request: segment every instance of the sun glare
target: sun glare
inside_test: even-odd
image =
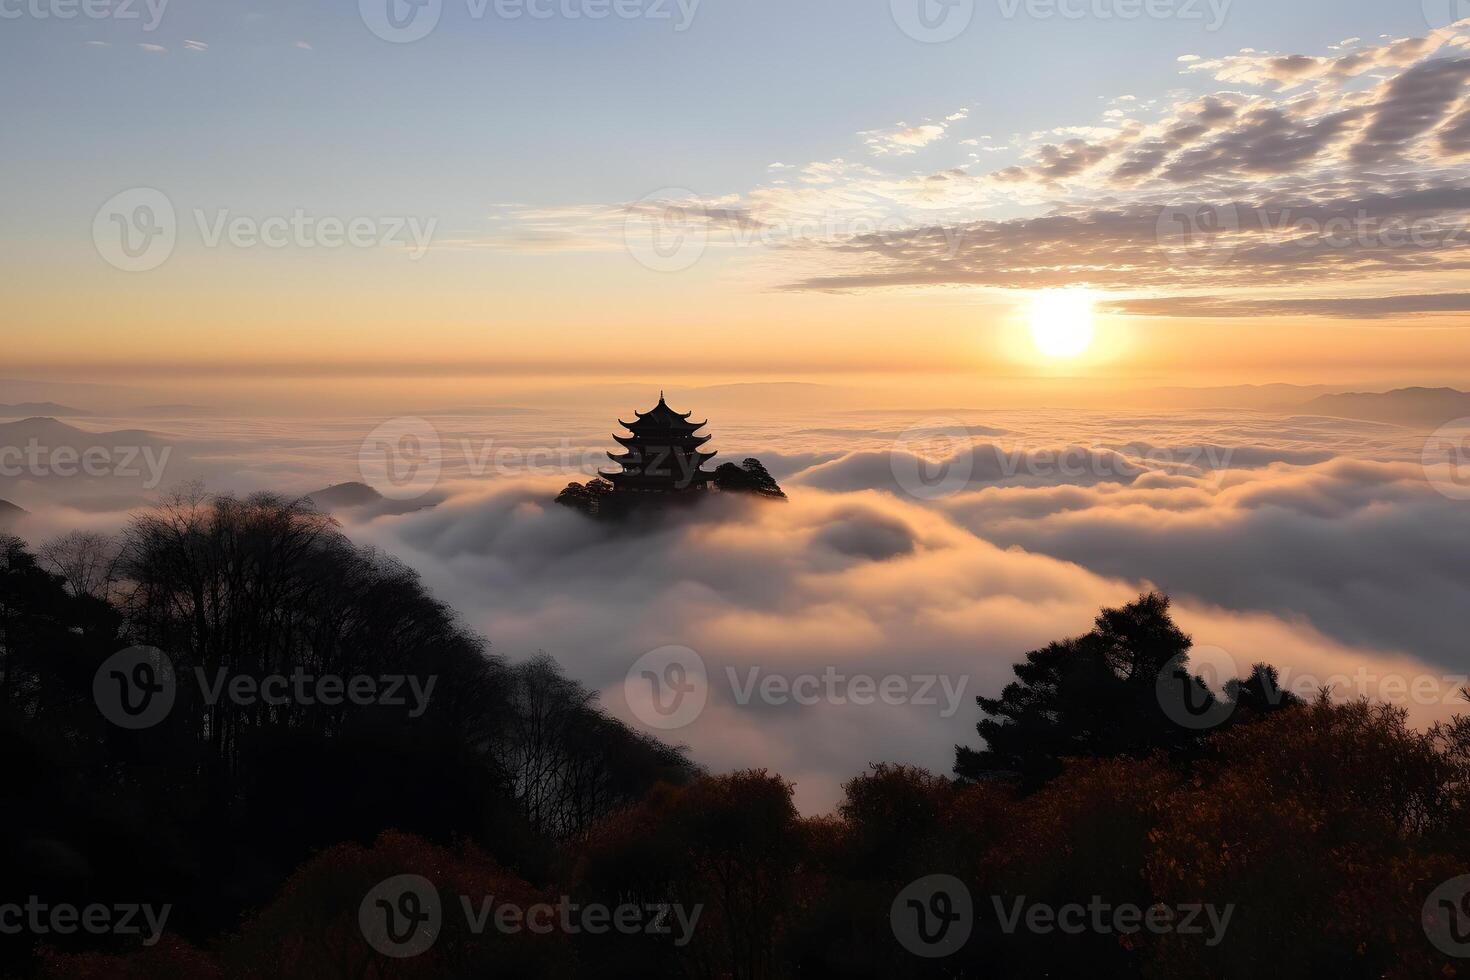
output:
[[[1091,297],[1086,292],[1069,290],[1053,290],[1040,293],[1033,300],[1030,313],[1030,328],[1033,341],[1039,351],[1049,357],[1060,358],[1075,357],[1086,351],[1092,342],[1094,331],[1094,317]]]

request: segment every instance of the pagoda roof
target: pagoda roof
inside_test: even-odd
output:
[[[636,466],[644,461],[639,455],[632,453],[615,454],[607,451],[608,458],[626,466]],[[702,465],[718,455],[717,451],[704,452],[699,450],[685,454],[684,458],[698,461],[696,465]]]
[[[634,430],[633,436],[613,435],[613,439],[625,448],[630,449],[647,445],[650,438],[678,441],[679,447],[691,449],[704,444],[712,438],[710,434],[694,435],[693,430],[664,433],[660,436],[651,435],[647,430]]]
[[[695,423],[688,421],[692,412],[678,413],[668,406],[661,391],[659,402],[648,412],[634,412],[638,421],[631,423],[619,420],[619,424],[633,431],[645,431],[653,429],[671,429],[685,431],[691,431],[703,427],[707,422]]]

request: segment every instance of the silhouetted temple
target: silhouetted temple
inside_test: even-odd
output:
[[[677,413],[667,405],[661,392],[657,405],[648,412],[638,412],[634,423],[619,421],[631,434],[627,436],[614,435],[614,439],[626,450],[620,454],[608,453],[609,458],[620,466],[620,471],[598,474],[612,483],[616,494],[678,494],[705,490],[713,475],[702,468],[717,453],[701,451],[701,447],[712,437],[696,434],[707,422],[693,423],[688,420],[691,413]]]

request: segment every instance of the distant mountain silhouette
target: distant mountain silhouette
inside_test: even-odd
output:
[[[0,404],[0,417],[17,418],[22,418],[30,416],[59,416],[82,417],[91,415],[94,413],[51,402],[25,402],[14,404]]]
[[[337,484],[311,493],[307,496],[322,511],[349,511],[362,510],[377,515],[394,515],[410,513],[433,507],[438,501],[434,499],[420,499],[405,501],[390,500],[369,485],[356,481]]]
[[[1149,389],[1141,393],[1149,402],[1163,408],[1179,410],[1226,409],[1281,411],[1295,411],[1302,399],[1341,393],[1343,388],[1325,385],[1299,385],[1284,383],[1266,383],[1192,388],[1175,386]]]
[[[162,446],[167,442],[154,433],[143,430],[122,430],[94,432],[75,427],[46,416],[33,416],[12,422],[0,423],[0,446],[23,446],[32,439],[50,448],[61,447],[83,448],[100,445],[117,446],[123,445],[150,446]]]
[[[1297,407],[1296,411],[1315,414],[1432,428],[1457,419],[1470,417],[1470,393],[1450,388],[1432,388],[1414,387],[1379,393],[1349,393],[1321,396]]]

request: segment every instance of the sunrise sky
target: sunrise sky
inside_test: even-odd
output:
[[[903,0],[627,2],[635,18],[506,17],[467,0],[429,3],[434,29],[408,44],[387,40],[374,5],[137,3],[138,18],[44,17],[12,0],[0,38],[7,88],[3,141],[10,177],[0,187],[6,377],[165,383],[181,366],[215,384],[264,376],[333,376],[345,391],[387,377],[559,375],[718,381],[943,376],[942,396],[959,399],[993,381],[1073,377],[1098,382],[1208,385],[1244,382],[1454,384],[1470,379],[1463,217],[1470,209],[1470,27],[1452,2],[1177,2],[1168,16],[1127,19],[992,0],[931,10],[966,18],[949,41],[925,41]],[[174,216],[164,254],[144,272],[119,269],[118,235],[138,215],[139,193],[159,194]],[[307,230],[275,248],[222,230],[238,218],[256,228],[301,212]],[[363,246],[322,247],[321,221],[370,220]]]

